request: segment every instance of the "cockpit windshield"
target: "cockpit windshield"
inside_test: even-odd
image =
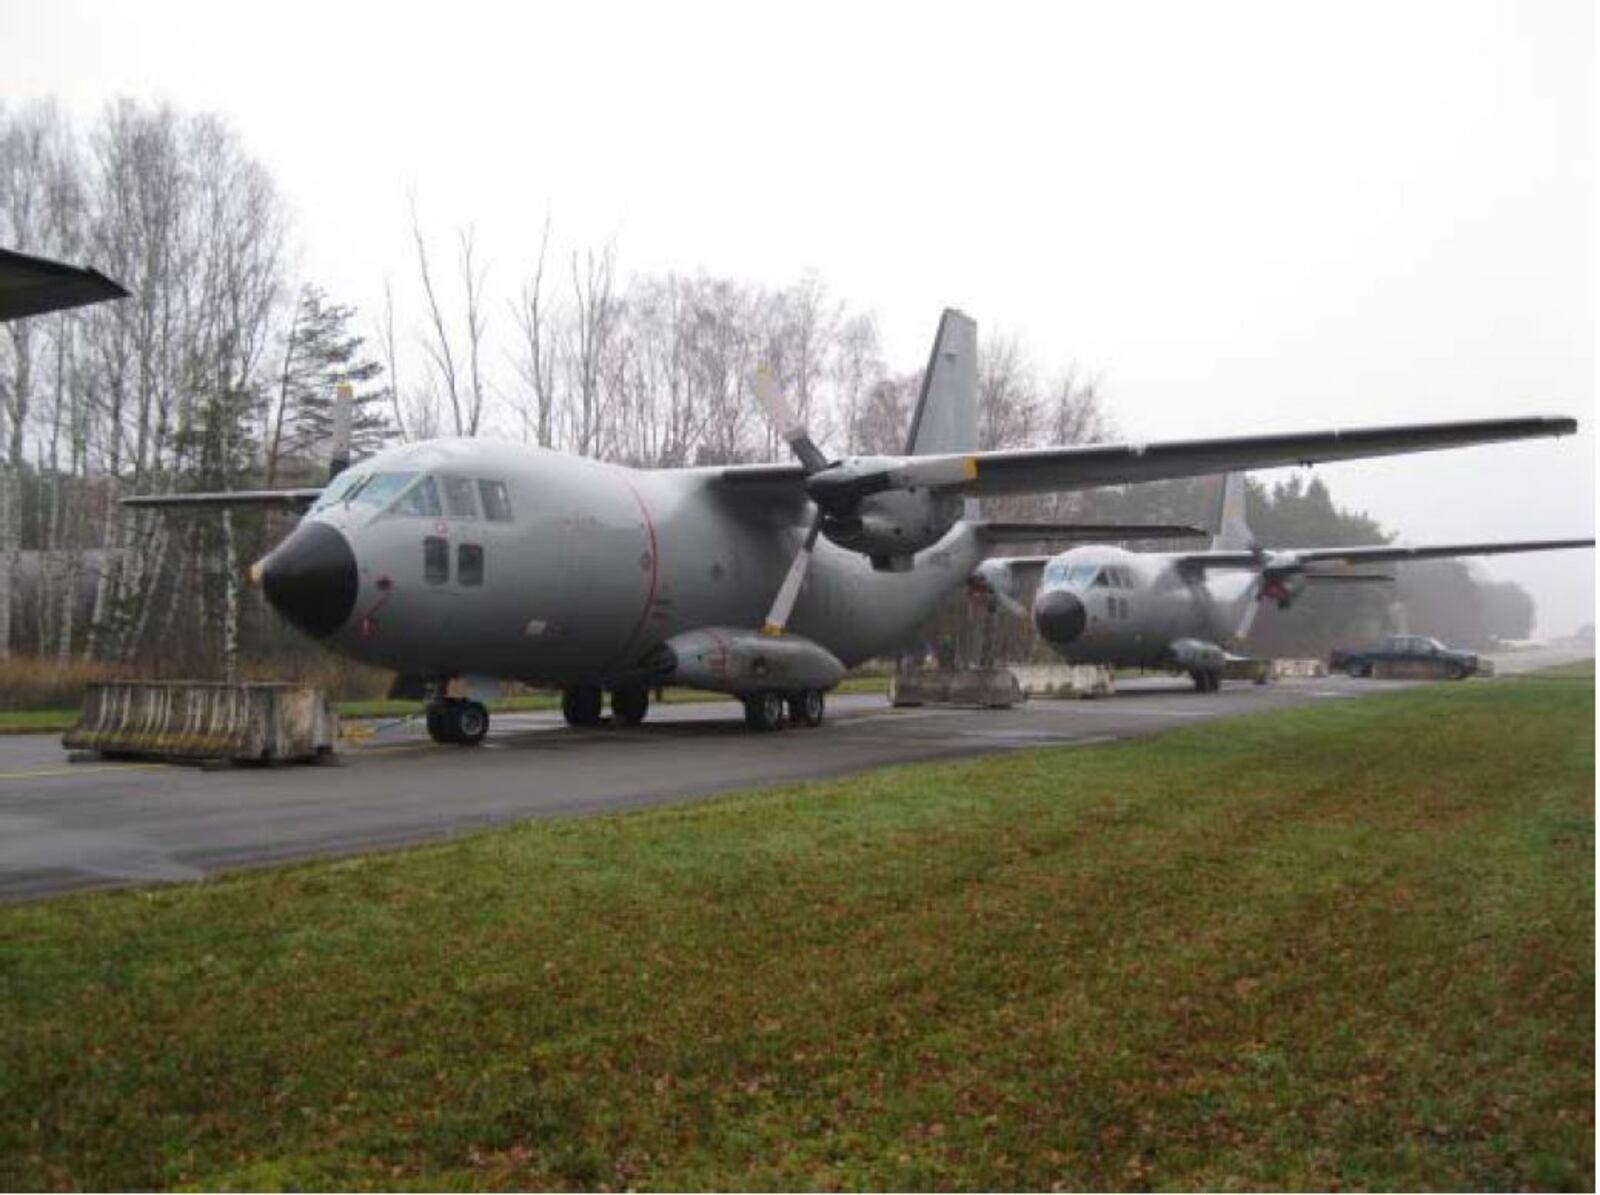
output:
[[[1046,585],[1053,588],[1066,588],[1085,589],[1091,586],[1100,570],[1100,565],[1091,563],[1081,563],[1073,564],[1063,561],[1051,564],[1045,571],[1043,580]]]
[[[357,488],[366,482],[370,475],[347,471],[334,479],[324,490],[311,510],[320,510],[342,501]]]
[[[385,473],[369,475],[365,482],[344,493],[340,500],[348,505],[383,507],[408,486],[417,475],[413,472]]]

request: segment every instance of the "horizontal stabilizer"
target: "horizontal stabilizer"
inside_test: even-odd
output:
[[[272,507],[294,509],[303,509],[310,506],[323,492],[321,487],[277,490],[253,490],[139,495],[121,499],[121,504],[130,507],[177,509],[185,508],[212,509],[231,507]]]

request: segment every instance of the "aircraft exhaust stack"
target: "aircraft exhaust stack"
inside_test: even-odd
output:
[[[769,691],[831,690],[843,679],[846,669],[834,655],[816,643],[791,633],[773,637],[748,628],[712,627],[683,632],[667,640],[643,661],[651,683],[670,684],[746,697]]]

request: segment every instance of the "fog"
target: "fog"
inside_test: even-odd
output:
[[[1409,541],[1592,535],[1594,522],[1595,27],[1590,3],[1230,5],[919,6],[871,13],[849,5],[430,6],[5,3],[0,5],[9,104],[55,95],[84,123],[118,94],[222,113],[273,172],[295,212],[301,274],[373,314],[391,277],[405,318],[415,320],[410,210],[439,235],[474,226],[497,313],[530,265],[547,212],[559,247],[615,242],[620,270],[704,270],[778,284],[814,270],[835,294],[875,314],[893,367],[919,366],[941,306],[962,306],[986,329],[1017,333],[1040,362],[1092,372],[1121,431],[1137,439],[1522,414],[1575,414],[1585,425],[1579,437],[1321,469],[1339,503],[1367,511]],[[1593,554],[1498,558],[1483,570],[1524,584],[1537,600],[1540,633],[1566,633],[1594,616]]]

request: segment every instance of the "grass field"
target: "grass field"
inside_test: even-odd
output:
[[[77,708],[48,708],[25,710],[0,709],[0,733],[62,733],[77,722]],[[389,718],[416,715],[422,710],[420,701],[379,699],[339,700],[333,703],[336,713],[345,718]],[[527,695],[491,699],[485,703],[492,712],[518,712],[560,710],[561,699],[558,693],[538,693]],[[887,676],[848,676],[834,692],[847,693],[887,692]],[[669,703],[732,701],[732,696],[686,689],[667,689],[664,699]]]
[[[613,818],[530,825],[429,849],[237,876],[199,885],[80,897],[0,910],[0,1188],[285,1187],[1000,1188],[1593,1188],[1593,684],[1570,678],[1427,687],[1196,727],[1145,741],[921,766]]]

